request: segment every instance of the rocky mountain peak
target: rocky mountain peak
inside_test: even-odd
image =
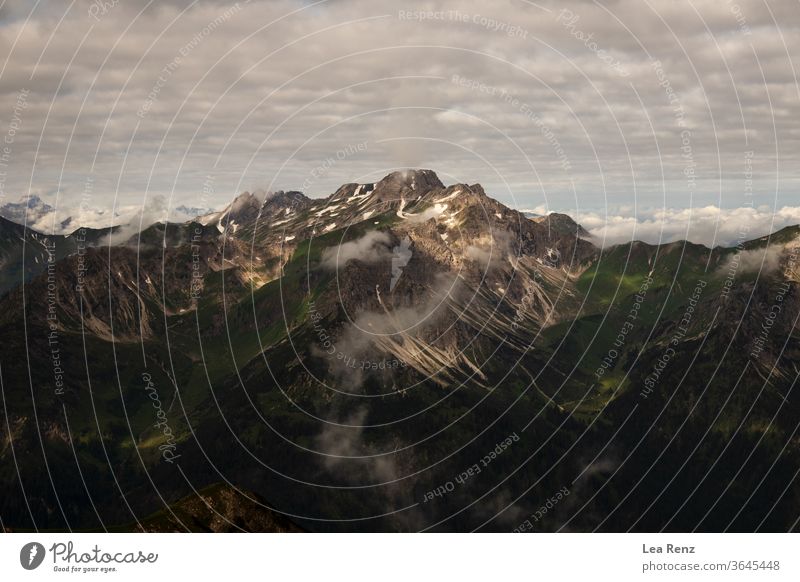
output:
[[[54,210],[52,206],[48,204],[37,195],[22,196],[17,202],[9,202],[0,206],[0,216],[20,224],[31,223],[35,222]]]
[[[590,237],[591,235],[579,224],[571,217],[565,214],[559,213],[551,213],[544,216],[540,216],[531,218],[532,221],[547,227],[554,235],[571,235],[581,237]]]
[[[414,198],[425,194],[433,190],[445,188],[434,171],[425,169],[415,170],[405,170],[392,172],[376,183],[374,196],[381,201],[399,200],[403,198]]]
[[[257,202],[260,207],[260,202],[257,196],[250,192],[246,191],[235,197],[229,208],[231,213],[235,213],[249,206],[254,206]]]
[[[262,204],[258,196],[246,191],[239,195],[226,207],[221,211],[208,214],[197,218],[198,222],[203,225],[216,224],[219,230],[222,231],[226,225],[230,224],[235,232],[237,226],[245,223],[254,221],[258,218]]]
[[[261,209],[261,213],[263,217],[271,217],[283,213],[288,214],[296,210],[301,210],[307,207],[312,201],[300,191],[286,191],[281,190],[267,194]]]
[[[219,221],[220,225],[232,225],[235,230],[236,225],[251,222],[257,219],[261,209],[261,201],[256,195],[249,192],[244,192],[235,198]]]

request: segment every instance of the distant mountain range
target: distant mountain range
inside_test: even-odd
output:
[[[153,225],[119,245],[103,247],[111,231],[80,231],[52,238],[0,219],[0,324],[5,421],[0,426],[0,516],[6,529],[117,529],[157,531],[418,531],[690,531],[786,531],[800,514],[800,490],[792,485],[800,466],[798,377],[800,357],[800,226],[730,248],[713,248],[682,242],[656,245],[634,242],[600,250],[576,221],[563,214],[529,217],[491,198],[479,184],[444,185],[430,169],[391,173],[377,183],[345,184],[324,200],[293,191],[272,193],[265,200],[246,192],[219,212],[200,212],[186,222]]]
[[[69,208],[56,209],[37,195],[23,196],[16,202],[10,202],[0,205],[0,217],[21,225],[32,227],[38,224],[45,224],[46,228],[39,228],[50,233],[66,234],[86,225],[81,223],[80,217],[73,216]],[[174,220],[186,220],[211,212],[211,209],[179,205],[172,210],[170,214]],[[122,226],[122,224],[115,224],[115,226]]]
[[[6,203],[0,206],[0,217],[10,220],[19,224],[32,224],[53,212],[54,208],[50,205],[44,202],[39,196],[33,195],[21,198],[19,201]]]

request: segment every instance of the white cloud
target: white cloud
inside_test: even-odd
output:
[[[763,248],[748,250],[743,250],[728,258],[717,271],[727,273],[734,262],[737,266],[735,268],[738,273],[752,272],[758,272],[765,273],[772,272],[778,269],[785,250],[783,245],[771,245]]]
[[[639,212],[638,216],[629,214],[604,214],[593,212],[566,212],[575,218],[592,236],[594,244],[607,246],[637,240],[655,244],[684,240],[708,246],[734,246],[739,243],[770,234],[785,227],[800,224],[800,207],[784,207],[774,211],[767,207],[722,209],[715,206],[706,206],[701,208],[679,209],[659,209]],[[543,208],[533,209],[542,212]]]
[[[378,262],[392,256],[388,247],[391,242],[391,237],[384,231],[370,231],[361,237],[352,241],[345,242],[337,246],[324,249],[321,258],[321,264],[325,269],[334,270],[344,266],[349,260],[358,260],[369,263]]]
[[[186,222],[197,215],[174,208],[167,208],[167,203],[163,196],[157,195],[151,196],[145,205],[127,205],[114,209],[110,207],[77,204],[75,200],[61,200],[57,207],[38,207],[28,210],[26,222],[21,216],[11,218],[16,222],[25,222],[28,227],[40,232],[50,234],[70,234],[80,227],[100,229],[116,226],[124,226],[123,234],[114,236],[114,242],[121,242],[120,236],[131,236],[137,232],[157,222]]]

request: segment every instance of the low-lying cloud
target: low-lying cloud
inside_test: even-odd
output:
[[[657,244],[685,240],[710,247],[719,246],[732,246],[773,233],[785,227],[800,224],[800,207],[785,206],[776,210],[765,206],[724,209],[713,205],[695,208],[679,209],[672,208],[641,211],[637,214],[630,213],[608,214],[571,210],[563,211],[571,216],[592,235],[591,242],[599,246],[611,246],[637,240],[653,244]],[[530,211],[539,214],[546,214],[545,208],[539,207]]]
[[[326,269],[334,270],[352,260],[358,260],[368,263],[373,263],[388,259],[391,255],[389,247],[391,243],[391,238],[386,232],[378,231],[369,231],[363,236],[357,239],[343,243],[335,247],[326,248],[322,253],[321,266]]]
[[[743,250],[729,257],[719,269],[720,272],[728,272],[734,264],[738,273],[757,272],[764,274],[776,271],[780,266],[780,262],[785,249],[784,245],[771,245],[760,249]]]
[[[348,416],[342,423],[326,425],[316,439],[317,450],[324,455],[323,466],[333,474],[348,481],[354,481],[361,485],[390,483],[396,480],[399,474],[394,455],[381,455],[379,450],[367,442],[364,432],[368,414],[366,409],[361,407]]]
[[[484,268],[490,267],[494,268],[502,263],[503,259],[510,255],[514,255],[513,242],[511,234],[505,231],[494,229],[491,233],[475,243],[466,247],[464,253],[467,258],[477,263]]]

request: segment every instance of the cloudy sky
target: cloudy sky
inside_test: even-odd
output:
[[[521,209],[568,211],[611,238],[634,224],[655,233],[682,232],[692,223],[698,232],[733,232],[743,223],[761,230],[800,221],[800,84],[800,6],[796,0],[621,0],[539,2],[519,1],[387,2],[380,0],[266,1],[0,0],[0,94],[0,163],[0,204],[28,194],[39,194],[65,218],[83,203],[84,213],[111,222],[114,213],[145,205],[169,211],[179,205],[219,207],[243,190],[300,189],[315,197],[331,194],[341,183],[372,181],[399,167],[433,168],[444,182],[481,182],[493,197]]]

